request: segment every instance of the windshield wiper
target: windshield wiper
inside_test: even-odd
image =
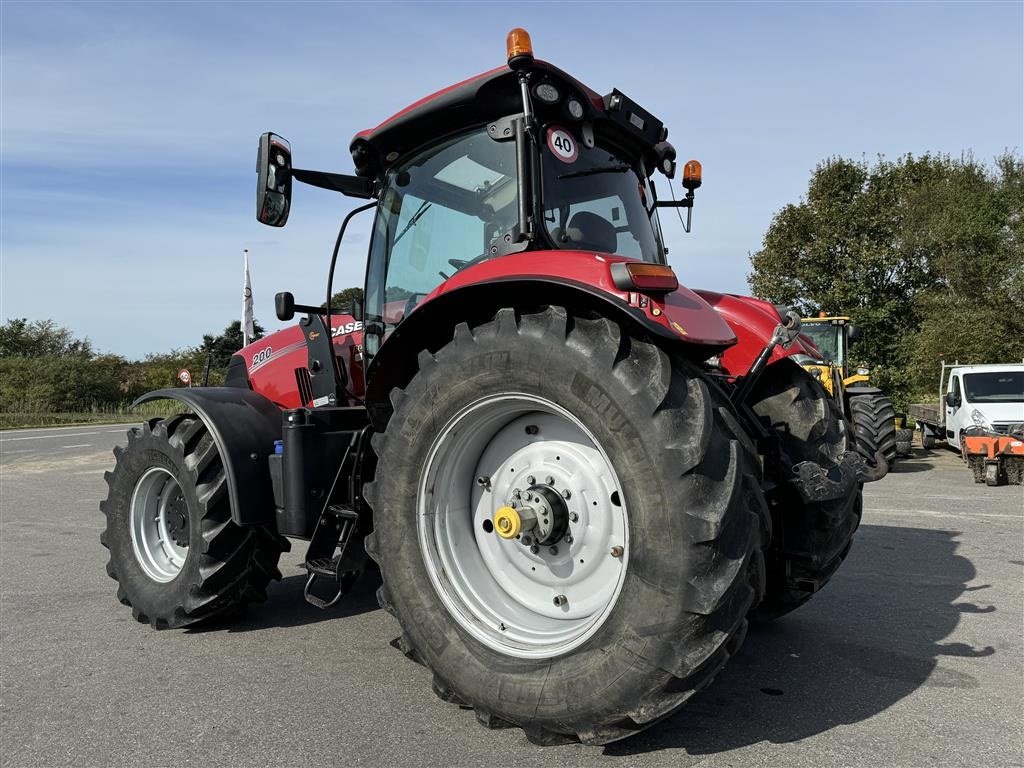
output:
[[[561,179],[581,177],[606,173],[619,173],[633,170],[629,165],[621,164],[616,165],[603,166],[561,174],[556,178]]]
[[[419,219],[424,215],[427,209],[432,205],[430,202],[424,201],[414,215],[412,216],[403,229],[396,237],[392,244],[392,249],[412,227],[417,224]]]

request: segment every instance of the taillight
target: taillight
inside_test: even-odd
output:
[[[611,264],[611,277],[616,287],[625,291],[636,291],[649,294],[668,293],[676,290],[679,286],[678,279],[670,266],[639,262],[620,262]]]

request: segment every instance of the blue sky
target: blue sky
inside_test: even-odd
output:
[[[616,86],[664,120],[681,157],[701,159],[706,183],[698,192],[693,234],[684,235],[675,218],[662,217],[674,268],[689,286],[744,292],[749,262],[776,210],[801,197],[813,166],[831,154],[857,158],[931,151],[959,155],[970,150],[981,161],[1024,146],[1024,3],[735,4],[518,2],[405,4],[257,3],[21,3],[4,0],[2,19],[0,317],[52,318],[93,340],[95,347],[132,357],[197,344],[204,332],[218,331],[240,314],[243,247],[251,252],[256,316],[274,329],[273,292],[292,289],[299,301],[320,301],[338,221],[354,201],[299,185],[290,222],[282,231],[263,227],[254,220],[254,160],[258,134],[270,129],[291,139],[296,166],[350,172],[349,138],[431,91],[503,63],[505,32],[514,25],[529,29],[537,53],[604,94]],[[335,285],[361,285],[370,219],[366,213],[349,228]]]

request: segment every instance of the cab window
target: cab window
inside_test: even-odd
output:
[[[421,153],[388,172],[375,223],[366,286],[367,352],[372,355],[381,341],[432,291],[455,272],[487,257],[491,242],[512,230],[518,221],[515,142],[497,142],[488,137],[484,129],[475,129]]]
[[[586,250],[620,255],[664,264],[664,256],[654,203],[654,196],[647,179],[633,163],[622,157],[615,149],[598,146],[586,147],[575,133],[562,126],[550,125],[544,129],[542,147],[542,192],[544,225],[556,248]]]

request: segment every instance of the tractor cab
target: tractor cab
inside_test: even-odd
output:
[[[668,267],[656,208],[670,206],[692,208],[693,192],[700,184],[700,163],[686,163],[683,182],[689,193],[681,201],[659,201],[651,177],[656,169],[671,178],[676,170],[675,153],[662,122],[616,89],[603,97],[557,67],[534,58],[527,33],[514,29],[508,40],[508,63],[426,97],[374,127],[356,134],[350,146],[356,177],[292,169],[284,140],[273,137],[285,167],[274,169],[274,152],[261,153],[261,182],[289,178],[377,201],[365,283],[365,349],[371,359],[398,325],[456,274],[495,258],[528,251],[577,251],[614,255]],[[290,185],[262,196],[258,206],[262,222],[280,226],[286,220]]]
[[[662,122],[617,91],[601,96],[556,67],[533,58],[527,47],[514,49],[510,39],[509,64],[429,96],[353,139],[351,151],[357,174],[374,182],[380,198],[370,251],[366,285],[367,350],[371,356],[390,332],[443,283],[462,270],[508,254],[526,251],[584,251],[617,255],[656,264],[667,264],[657,212],[658,202],[651,176],[656,168],[671,177],[675,169],[675,155]],[[698,174],[687,178],[687,185],[700,183]]]

